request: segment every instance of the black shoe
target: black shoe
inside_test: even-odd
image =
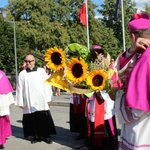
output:
[[[76,137],[75,136],[75,140],[79,140],[84,139],[84,136],[80,135]]]
[[[52,144],[53,143],[50,137],[43,137],[43,141],[47,143],[48,144]]]
[[[39,138],[34,138],[31,142],[31,144],[34,144],[38,142],[41,142],[41,139]]]
[[[33,139],[31,142],[31,144],[34,144],[38,142],[37,139]]]
[[[0,149],[4,149],[4,146],[2,145],[0,145]]]
[[[41,138],[40,139],[39,137],[35,139],[39,142],[41,142]]]

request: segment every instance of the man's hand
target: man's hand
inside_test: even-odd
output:
[[[24,109],[24,106],[18,106],[22,109]]]
[[[48,102],[49,107],[51,104],[51,102]]]
[[[147,49],[148,46],[149,48],[150,44],[150,39],[140,38],[141,37],[137,38],[137,40],[133,43],[131,47],[128,51],[130,53],[134,53],[143,51]]]

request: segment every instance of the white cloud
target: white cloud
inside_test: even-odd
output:
[[[138,10],[138,12],[144,11],[145,2],[146,4],[147,2],[150,7],[150,0],[133,0],[131,1],[135,1],[137,5],[136,6]]]
[[[135,2],[139,4],[148,3],[149,0],[134,0]]]

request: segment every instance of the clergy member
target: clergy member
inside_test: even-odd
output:
[[[51,85],[50,85],[44,82],[48,77],[48,76],[44,69],[35,66],[35,59],[33,55],[27,55],[24,61],[26,64],[26,69],[20,72],[18,78],[17,89],[16,93],[17,103],[19,107],[23,109],[23,123],[22,121],[23,127],[24,137],[26,138],[30,136],[33,136],[33,140],[31,142],[32,144],[38,142],[42,140],[49,144],[53,143],[52,142],[50,135],[51,134],[56,134],[56,132],[53,120],[50,111],[49,106],[52,96],[52,92]]]

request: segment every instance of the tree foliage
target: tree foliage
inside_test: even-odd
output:
[[[100,6],[103,8],[97,11],[104,17],[101,20],[103,24],[107,26],[109,28],[113,30],[115,38],[117,38],[118,42],[118,47],[120,50],[115,49],[117,50],[115,51],[122,52],[124,50],[123,47],[123,24],[124,26],[125,40],[126,44],[125,42],[126,47],[128,47],[130,46],[130,42],[128,30],[128,23],[130,19],[130,17],[138,10],[134,7],[136,6],[135,2],[133,2],[130,0],[123,1],[123,10],[124,18],[122,21],[122,13],[121,6],[119,7],[118,12],[118,17],[116,22],[114,22],[114,14],[115,10],[116,0],[106,0],[103,2],[105,3]]]
[[[11,69],[14,68],[15,68],[14,50],[14,39],[13,28],[12,24],[7,23],[2,21],[2,16],[0,19],[0,27],[1,25],[0,32],[0,42],[1,40],[0,45],[0,68],[7,72],[12,73],[15,71]]]
[[[147,12],[150,14],[150,7],[146,2],[144,8],[146,11]]]
[[[30,52],[38,54],[42,57],[46,49],[55,46],[65,49],[66,46],[71,43],[78,43],[83,45],[87,45],[87,35],[86,28],[80,22],[78,15],[79,10],[83,2],[84,1],[78,0],[43,0],[45,1],[37,0],[9,0],[8,10],[10,11],[8,20],[12,20],[12,17],[15,17],[17,50],[18,64],[18,69],[20,65],[21,65],[26,54]],[[104,0],[104,3],[98,11],[103,18],[95,19],[95,11],[98,7],[90,0],[88,0],[88,11],[89,35],[90,47],[95,44],[99,44],[107,51],[108,51],[113,58],[117,57],[119,53],[123,51],[122,19],[121,10],[121,6],[119,9],[118,19],[116,23],[113,23],[116,0]],[[0,40],[1,40],[0,47],[0,67],[5,71],[11,73],[15,73],[14,47],[13,38],[13,25],[3,21],[1,17],[0,27],[1,25],[0,32],[1,35]],[[136,12],[135,3],[130,0],[124,0],[124,12],[125,34],[126,47],[130,47],[130,43],[128,31],[128,22],[132,14]],[[41,66],[43,65],[43,62],[37,59],[37,64]],[[145,10],[150,11],[149,5],[145,4]],[[25,53],[22,52],[24,49]]]

